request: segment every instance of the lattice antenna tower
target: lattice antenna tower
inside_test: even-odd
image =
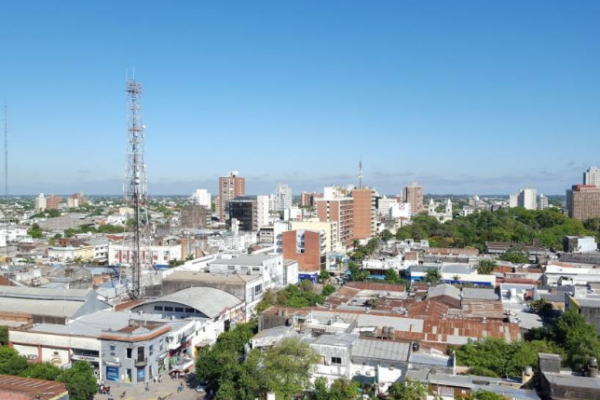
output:
[[[9,198],[8,163],[8,108],[5,103],[4,112],[4,173],[5,205],[4,216],[6,231],[5,229],[6,247],[6,258],[5,262],[8,266],[9,254],[9,248],[8,244],[10,219],[9,218]]]
[[[362,189],[363,187],[363,174],[362,165],[362,161],[359,161],[359,165],[358,166],[359,170],[358,174],[359,184],[359,189]]]
[[[125,197],[133,211],[133,242],[130,249],[131,289],[130,295],[134,298],[139,298],[143,295],[144,287],[147,283],[145,278],[151,273],[152,268],[150,247],[151,239],[147,215],[147,207],[148,197],[147,190],[146,167],[144,160],[145,146],[144,126],[142,122],[142,108],[140,102],[143,93],[142,85],[133,78],[126,81],[126,86],[128,113],[128,130],[127,165],[126,176]]]

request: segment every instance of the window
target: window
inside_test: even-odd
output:
[[[140,361],[140,362],[145,360],[144,353],[144,347],[138,347],[138,361]]]
[[[184,309],[181,307],[176,307],[175,310],[175,312],[182,313],[184,312]]]
[[[262,293],[262,284],[260,284],[254,287],[254,294],[257,295],[261,293]]]
[[[163,311],[163,307],[161,306],[154,306],[154,310],[157,311]]]
[[[112,353],[113,352],[116,350],[116,346],[114,345],[110,345],[109,349]]]
[[[169,312],[173,312],[173,307],[169,307],[165,306],[164,309],[164,311]]]
[[[150,345],[149,348],[149,356],[152,356],[153,354],[153,345]]]
[[[126,357],[127,359],[131,359],[132,357],[132,349],[130,348],[128,348],[126,352]]]
[[[188,313],[194,313],[194,309],[192,308],[185,308],[185,312]]]
[[[332,357],[331,359],[331,363],[334,364],[342,364],[342,359],[339,357]]]
[[[164,341],[162,337],[159,342],[159,351],[161,351],[162,353],[164,346]]]

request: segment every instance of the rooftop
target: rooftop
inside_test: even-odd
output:
[[[242,255],[236,256],[232,258],[223,258],[217,259],[209,263],[211,265],[238,265],[257,266],[261,266],[265,261],[280,257],[280,255],[274,254],[253,254],[251,255]]]
[[[200,311],[210,318],[218,318],[225,310],[234,308],[243,303],[240,299],[222,290],[209,287],[192,287],[156,299],[145,302],[144,305],[148,304],[166,302],[172,302],[182,304]]]
[[[373,359],[389,361],[407,362],[410,352],[410,343],[386,340],[368,339],[359,339],[352,348],[352,357],[356,357],[368,359]]]
[[[496,293],[494,289],[470,288],[462,288],[462,299],[487,300],[492,300],[490,301],[500,300],[500,296]]]
[[[230,275],[214,274],[203,272],[197,272],[177,271],[164,278],[163,277],[163,282],[168,281],[189,281],[191,282],[196,281],[224,283],[244,285],[248,282],[263,278],[259,275],[253,275],[231,274]]]
[[[44,400],[51,400],[68,394],[68,392],[64,383],[31,378],[27,378],[7,375],[0,375],[0,395],[4,396],[5,394],[9,398],[13,398],[8,394],[13,394],[17,395],[19,399]]]

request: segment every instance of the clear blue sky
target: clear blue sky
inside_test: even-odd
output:
[[[270,193],[278,182],[289,183],[296,194],[303,190],[320,190],[324,184],[356,183],[358,161],[363,160],[365,181],[383,193],[395,193],[415,179],[423,184],[426,193],[509,193],[528,183],[547,194],[562,194],[570,184],[580,182],[583,169],[600,161],[600,1],[400,1],[275,1],[12,1],[1,6],[0,97],[8,101],[10,116],[11,193],[60,192],[121,193],[124,176],[126,139],[125,70],[133,66],[146,91],[144,101],[150,194],[184,194],[203,186],[215,192],[218,176],[236,169],[246,176],[249,193]]]

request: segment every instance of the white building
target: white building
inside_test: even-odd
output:
[[[46,210],[47,206],[47,201],[43,193],[40,193],[38,197],[35,200],[35,209],[38,211],[42,211]]]
[[[549,203],[548,202],[548,198],[542,194],[540,194],[538,200],[537,209],[539,210],[543,210],[547,208],[548,208]]]
[[[522,207],[529,210],[537,210],[537,197],[536,190],[528,186],[526,188],[522,188],[517,194],[510,196],[509,205],[511,208],[516,207]]]
[[[583,183],[586,185],[595,185],[595,186],[600,188],[600,170],[598,167],[594,166],[590,166],[587,171],[584,172],[583,179]]]
[[[257,228],[261,228],[261,227],[269,225],[270,221],[269,206],[269,196],[263,195],[258,195],[256,199],[257,211]]]
[[[382,216],[389,216],[390,212],[390,208],[395,204],[399,204],[396,198],[389,198],[385,196],[383,196],[378,202],[378,206],[377,210],[379,215]]]
[[[77,198],[69,197],[67,200],[67,204],[68,208],[77,208],[81,205],[80,204],[79,198]]]
[[[192,194],[190,199],[193,204],[207,207],[209,210],[211,207],[211,200],[212,202],[211,194],[205,189],[198,189]]]
[[[297,283],[298,279],[298,265],[295,261],[295,266],[285,265],[282,255],[276,254],[255,254],[251,255],[223,255],[223,257],[210,262],[208,265],[208,269],[211,274],[218,274],[225,275],[229,274],[246,275],[261,275],[263,279],[263,285],[262,290],[275,289],[284,287],[288,285]]]
[[[411,207],[410,203],[399,203],[397,202],[391,206],[389,210],[389,217],[397,219],[399,218],[410,219],[411,215]]]
[[[286,184],[279,184],[277,187],[274,200],[274,211],[282,211],[292,207],[292,191],[290,187]]]
[[[152,253],[153,260],[152,263],[156,266],[168,266],[170,260],[181,260],[183,259],[181,243],[174,243],[176,244],[156,245],[152,245],[150,249]],[[132,242],[111,242],[109,245],[109,258],[108,256],[109,265],[128,264],[133,261],[134,252]],[[144,253],[143,257],[147,257]]]
[[[288,221],[292,220],[301,221],[303,218],[303,213],[301,208],[297,207],[291,207],[289,208],[283,209],[284,213],[283,217],[284,221]]]

